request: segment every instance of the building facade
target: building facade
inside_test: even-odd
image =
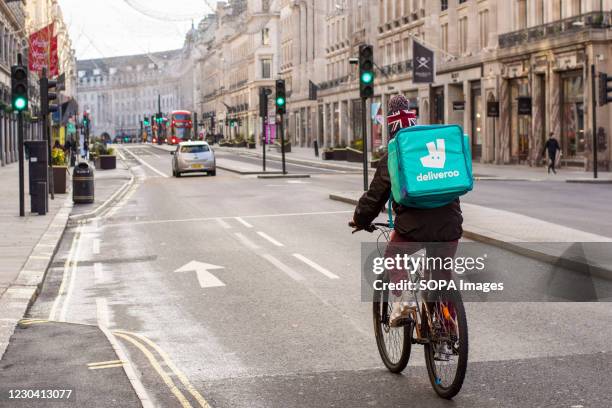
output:
[[[119,136],[137,137],[140,129],[140,122],[146,116],[150,117],[158,112],[160,108],[162,113],[166,114],[173,110],[183,109],[186,104],[192,106],[192,97],[186,93],[182,81],[187,72],[183,49],[170,51],[129,56],[84,60],[77,61],[77,98],[80,109],[88,112],[91,122],[91,135],[99,136],[105,133],[112,137]]]
[[[16,119],[15,114],[11,112],[11,66],[15,64],[19,53],[25,54],[27,50],[27,34],[25,28],[26,15],[22,2],[5,3],[0,1],[0,165],[4,165],[18,160],[18,153]],[[34,92],[35,88],[31,86],[30,93]]]

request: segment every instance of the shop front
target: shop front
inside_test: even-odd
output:
[[[561,74],[561,133],[560,142],[562,150],[566,160],[582,163],[585,153],[586,142],[585,135],[584,90],[584,79],[582,70],[566,72]]]

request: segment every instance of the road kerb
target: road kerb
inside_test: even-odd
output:
[[[612,280],[612,270],[603,266],[592,264],[578,260],[552,254],[526,247],[519,242],[507,241],[491,235],[471,229],[467,226],[464,226],[463,237],[469,239],[487,244],[533,259],[556,266],[565,268],[580,273],[585,273],[585,268],[594,276],[607,280]],[[358,205],[358,200],[346,194],[338,193],[331,193],[328,197],[332,200],[354,205]],[[526,245],[527,242],[521,243]]]

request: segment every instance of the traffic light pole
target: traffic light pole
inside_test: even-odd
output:
[[[362,98],[362,104],[361,108],[362,118],[362,123],[363,145],[363,171],[364,191],[368,191],[368,155],[367,132],[366,128],[367,124],[366,112],[367,102],[367,98]]]
[[[598,158],[597,133],[597,99],[596,92],[597,92],[595,75],[596,71],[595,64],[592,64],[591,67],[592,91],[592,127],[593,149],[593,175],[596,180],[598,177]]]
[[[23,115],[20,110],[18,113],[18,143],[19,165],[19,197],[20,213],[20,217],[25,217],[25,203],[24,182],[25,184],[24,175],[24,138],[23,119]]]
[[[266,170],[266,147],[267,137],[266,133],[267,117],[263,115],[262,120],[262,140],[263,168],[263,172],[267,171]]]
[[[282,164],[282,171],[283,175],[287,174],[286,170],[285,153],[284,132],[284,115],[280,113],[280,125],[279,123],[280,129],[281,146]]]

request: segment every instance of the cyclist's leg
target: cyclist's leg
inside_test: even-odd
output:
[[[413,242],[403,237],[395,231],[392,230],[390,240],[385,252],[385,258],[394,258],[398,255],[402,256],[405,254],[412,254],[422,249],[422,244],[417,242]],[[408,278],[408,272],[402,268],[392,268],[389,273],[390,282],[396,284]],[[403,291],[397,290],[392,291],[393,295],[397,297],[401,296],[402,292]]]

